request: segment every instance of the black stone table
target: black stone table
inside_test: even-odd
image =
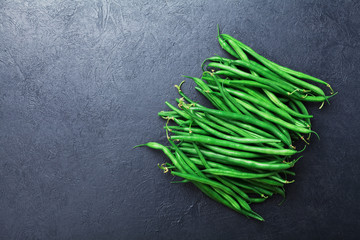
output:
[[[95,1],[11,1],[1,0],[0,5],[0,239],[283,239],[356,239],[360,233],[359,135],[360,59],[360,2],[355,0],[333,1],[320,0],[280,1],[255,0],[251,1],[175,1],[169,0],[139,1],[101,0]],[[209,199],[190,184],[169,184],[173,177],[160,171],[156,165],[167,160],[162,153],[145,148],[131,149],[135,145],[151,141],[166,143],[163,127],[165,122],[156,115],[159,110],[166,110],[165,101],[173,102],[178,93],[173,86],[183,80],[181,75],[200,76],[202,60],[215,54],[226,56],[216,41],[217,23],[223,32],[233,35],[274,61],[328,81],[339,94],[320,110],[318,104],[310,104],[310,112],[314,114],[313,127],[321,137],[320,141],[314,138],[295,168],[296,182],[286,187],[287,199],[281,206],[282,197],[275,197],[253,207],[267,220],[263,223],[248,219]],[[192,81],[187,81],[182,89],[196,100],[205,101],[194,89]]]

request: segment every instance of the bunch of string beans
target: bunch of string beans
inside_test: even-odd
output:
[[[214,108],[207,108],[192,100],[181,90],[182,82],[179,86],[175,85],[181,97],[176,100],[179,106],[175,107],[166,101],[166,105],[172,110],[159,112],[159,116],[167,120],[165,128],[170,147],[165,146],[155,142],[151,142],[138,146],[145,146],[163,151],[172,162],[158,166],[163,170],[183,179],[181,182],[191,182],[209,197],[244,215],[263,221],[262,217],[251,209],[250,204],[263,202],[270,196],[277,194],[285,197],[284,185],[294,181],[287,178],[296,174],[289,170],[301,158],[292,156],[301,152],[296,150],[293,141],[300,139],[307,144],[312,133],[310,120],[313,116],[309,114],[303,102],[322,102],[321,107],[331,97],[335,95],[330,85],[324,81],[308,75],[279,65],[265,58],[246,45],[229,35],[225,34],[218,34],[218,39],[222,48],[236,59],[232,59],[216,56],[208,58],[202,63],[203,73],[202,78],[188,77],[197,84],[195,88],[211,102]],[[331,95],[326,96],[323,90],[312,83],[324,85],[330,89]],[[176,125],[167,125],[171,119]]]

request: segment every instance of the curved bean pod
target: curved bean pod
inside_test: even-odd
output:
[[[236,171],[232,170],[218,169],[204,169],[203,172],[208,173],[219,176],[223,176],[235,178],[245,179],[262,178],[274,175],[274,172],[264,173],[252,173]]]
[[[184,136],[176,135],[170,136],[170,139],[177,140],[181,140],[195,142],[199,142],[203,143],[232,148],[245,151],[261,153],[271,155],[279,155],[290,156],[297,153],[295,150],[287,149],[277,149],[262,147],[253,146],[236,143],[211,137],[200,135],[195,135],[195,134],[191,136]]]

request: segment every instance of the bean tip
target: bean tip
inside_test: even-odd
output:
[[[132,148],[133,149],[137,148],[138,147],[146,146],[148,144],[139,144],[141,145],[137,145]]]

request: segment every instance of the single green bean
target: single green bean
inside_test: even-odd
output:
[[[219,139],[207,136],[201,135],[195,135],[195,134],[191,136],[184,136],[176,135],[170,136],[170,139],[177,140],[181,140],[195,142],[199,142],[214,145],[226,147],[250,152],[254,152],[272,155],[280,155],[289,156],[298,153],[294,150],[288,149],[277,149],[264,147],[260,147],[242,144]]]
[[[191,132],[205,135],[207,134],[207,132],[200,128],[193,127],[189,128],[189,127],[171,126],[165,126],[167,127],[163,127],[169,129],[170,133],[173,130],[179,130],[187,132]]]
[[[253,158],[257,158],[264,157],[265,155],[257,153],[248,152],[240,151],[236,151],[231,149],[221,148],[219,147],[206,144],[204,144],[204,146],[213,151],[218,151],[218,153],[233,157],[244,158],[248,158],[252,159]],[[195,154],[194,150],[190,148],[185,146],[183,147],[181,146],[180,148],[184,151],[190,153]],[[203,151],[207,151],[204,149],[200,150]],[[221,151],[222,150],[224,151]]]
[[[245,179],[262,178],[270,176],[274,174],[274,172],[264,173],[253,173],[243,172],[231,170],[219,169],[212,168],[210,169],[204,169],[203,172],[208,173],[219,176],[224,176],[228,177]]]

